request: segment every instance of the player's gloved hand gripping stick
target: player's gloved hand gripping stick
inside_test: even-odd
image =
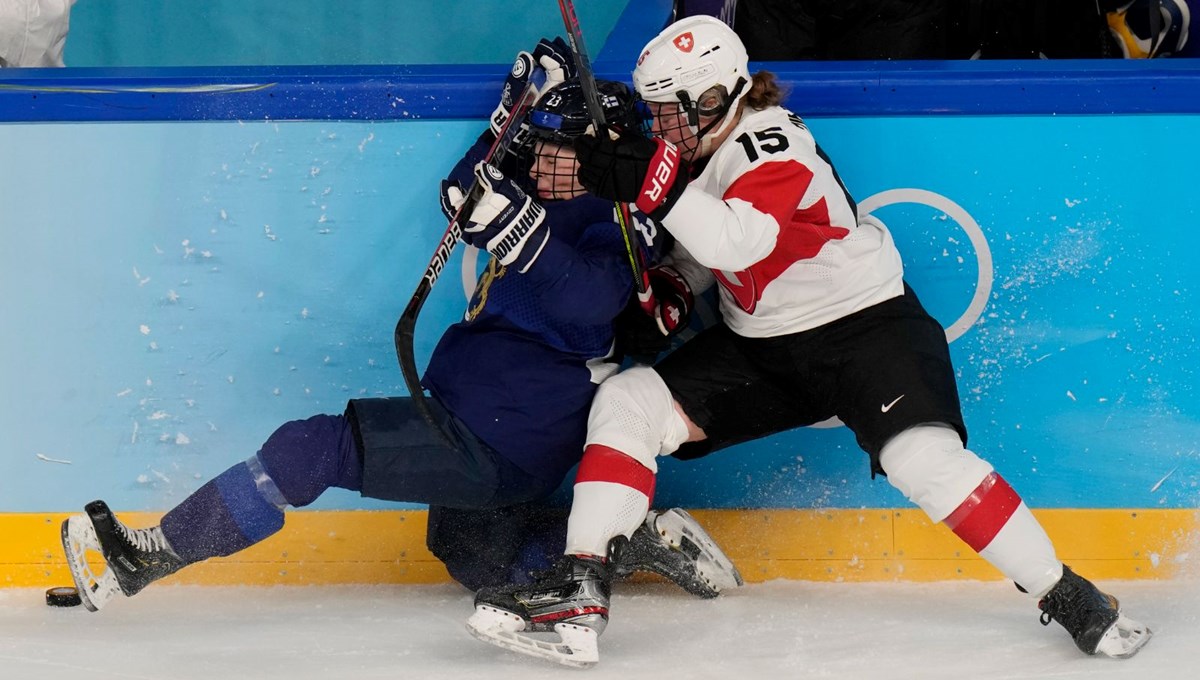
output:
[[[434,418],[426,403],[414,354],[414,334],[417,318],[433,286],[440,276],[462,235],[462,224],[473,211],[484,191],[477,178],[451,219],[416,289],[396,325],[394,333],[395,346],[403,378],[414,404],[428,422],[438,430],[447,441],[452,441]],[[544,73],[538,67],[530,74],[527,82],[501,124],[496,127],[496,138],[484,158],[484,162],[497,166],[516,144],[516,139],[528,111],[538,98]]]

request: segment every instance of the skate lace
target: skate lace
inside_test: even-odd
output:
[[[1113,606],[1111,597],[1091,587],[1075,582],[1079,578],[1069,571],[1060,583],[1038,603],[1043,612],[1039,618],[1042,625],[1047,626],[1055,619],[1074,635],[1077,635],[1085,627],[1091,614],[1108,606]]]
[[[159,552],[168,551],[168,546],[160,527],[155,527],[147,529],[131,529],[118,521],[117,527],[124,538],[130,543],[143,552]]]
[[[1080,590],[1067,583],[1061,583],[1057,587],[1045,596],[1039,603],[1042,612],[1039,618],[1040,623],[1044,626],[1048,626],[1053,620],[1058,620],[1069,630],[1074,632],[1072,625],[1081,608],[1079,600]]]

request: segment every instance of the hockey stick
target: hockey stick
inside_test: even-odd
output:
[[[461,220],[469,216],[483,194],[483,189],[478,179],[474,179],[465,199],[452,218],[431,259],[420,282],[396,324],[394,340],[402,375],[414,405],[424,418],[452,446],[453,440],[436,421],[426,402],[414,354],[414,333],[418,316],[435,283],[440,276],[462,235]],[[521,122],[538,97],[538,87],[534,81],[539,71],[535,69],[485,156],[483,161],[497,166],[510,150],[521,127]]]
[[[581,29],[572,0],[558,0],[559,6],[575,58],[581,88],[596,133],[601,134],[606,123],[588,53],[584,43]],[[649,275],[644,259],[644,254],[631,231],[632,219],[628,205],[617,201],[615,205],[619,225],[632,269],[640,307],[654,319],[656,304],[650,284]]]

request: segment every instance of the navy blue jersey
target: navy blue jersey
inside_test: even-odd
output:
[[[544,203],[550,239],[529,270],[522,274],[491,261],[479,280],[463,320],[448,328],[435,348],[423,380],[425,388],[480,439],[527,472],[546,479],[559,480],[581,458],[588,414],[598,381],[617,368],[602,361],[612,353],[614,321],[633,296],[633,278],[623,238],[616,222],[613,202],[584,195],[570,200]],[[471,169],[484,155],[493,138],[486,130],[449,175],[466,187],[472,179]],[[638,238],[653,263],[668,236],[645,216],[635,213]],[[519,154],[510,154],[503,169],[510,178],[526,180],[527,160]]]
[[[566,201],[546,203],[546,222],[551,238],[533,266],[524,274],[491,262],[478,283],[464,319],[447,329],[434,351],[424,379],[424,386],[478,437],[527,472],[547,478],[560,478],[580,457],[586,431],[587,416],[596,385],[590,364],[611,354],[614,321],[632,295],[633,280],[620,231],[614,221],[613,202],[584,196]]]

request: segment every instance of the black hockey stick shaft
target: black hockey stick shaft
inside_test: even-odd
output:
[[[596,134],[606,134],[606,122],[593,72],[574,5],[573,0],[558,0],[565,27],[573,50],[581,88]],[[618,220],[634,277],[639,303],[644,311],[654,317],[656,306],[650,284],[649,275],[644,259],[644,253],[632,232],[634,228],[629,206],[618,201],[615,205]]]
[[[447,442],[453,445],[453,441],[433,416],[425,399],[415,358],[414,335],[418,316],[433,287],[447,264],[462,234],[461,221],[470,215],[483,193],[481,183],[475,178],[462,203],[451,220],[409,302],[397,322],[394,333],[394,341],[403,379],[415,407],[426,421],[438,431]],[[531,73],[529,82],[523,90],[484,158],[484,162],[499,165],[514,144],[524,118],[536,99],[538,91],[534,82],[535,74]]]

